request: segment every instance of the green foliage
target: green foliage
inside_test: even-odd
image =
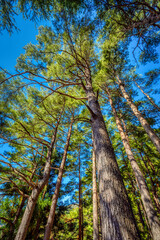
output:
[[[136,182],[128,159],[125,152],[108,100],[106,85],[110,90],[118,116],[122,116],[127,126],[127,130],[131,147],[135,155],[136,160],[146,180],[155,209],[160,210],[156,201],[156,196],[160,193],[158,173],[160,167],[159,160],[159,154],[127,104],[118,87],[116,75],[121,78],[126,91],[158,135],[159,131],[158,123],[159,113],[147,98],[143,98],[135,89],[134,82],[142,83],[144,88],[151,94],[154,101],[154,93],[159,91],[154,88],[159,79],[159,69],[150,70],[144,78],[136,74],[136,70],[129,63],[128,47],[132,36],[142,37],[141,42],[147,49],[141,51],[141,62],[157,61],[157,56],[154,51],[159,43],[159,33],[153,24],[143,26],[138,24],[143,22],[145,13],[142,8],[144,1],[136,5],[134,1],[122,1],[128,5],[123,7],[119,1],[95,1],[91,3],[93,16],[89,18],[83,11],[83,1],[35,1],[2,1],[2,24],[0,28],[12,31],[13,27],[14,12],[10,13],[8,9],[14,9],[17,3],[18,10],[23,13],[24,17],[34,19],[42,16],[48,18],[54,9],[55,24],[52,28],[41,26],[37,38],[37,44],[29,44],[24,48],[26,52],[17,59],[17,73],[13,77],[6,71],[0,73],[1,87],[0,128],[1,144],[9,147],[1,155],[0,164],[1,184],[1,194],[2,200],[0,204],[1,215],[0,220],[2,232],[0,236],[7,239],[11,230],[10,226],[13,221],[23,196],[27,199],[33,189],[42,178],[48,151],[57,121],[62,112],[62,118],[58,130],[55,151],[52,157],[51,171],[49,181],[38,198],[26,239],[43,239],[44,231],[50,208],[52,196],[54,192],[59,168],[63,154],[70,121],[74,116],[74,121],[70,143],[56,213],[56,220],[53,227],[51,237],[62,240],[78,238],[79,196],[78,186],[79,180],[78,156],[80,150],[83,212],[83,224],[84,240],[92,239],[93,230],[92,203],[92,139],[90,115],[91,111],[87,104],[85,83],[86,77],[86,66],[90,70],[94,92],[98,99],[117,159],[120,171],[129,197],[140,234],[143,239],[151,239],[145,214]],[[27,203],[25,203],[12,232],[14,237],[21,220]],[[99,26],[94,17],[98,13],[101,18],[102,31],[95,34],[97,28],[99,32]],[[75,8],[80,15],[72,15],[70,11]],[[147,7],[151,5],[151,1],[146,1]],[[154,9],[158,11],[158,3]],[[9,14],[4,16],[5,11]],[[58,23],[56,17],[60,18]],[[66,12],[66,8],[71,10]]]

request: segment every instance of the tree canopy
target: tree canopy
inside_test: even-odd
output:
[[[40,26],[36,40],[36,44],[28,43],[24,48],[24,52],[18,58],[14,74],[2,68],[0,74],[0,92],[1,96],[0,105],[0,136],[2,149],[0,153],[0,186],[1,192],[0,213],[0,237],[5,240],[13,239],[18,240],[31,239],[35,240],[64,239],[94,240],[119,239],[148,239],[159,240],[160,232],[160,206],[159,201],[160,187],[159,179],[160,135],[159,126],[160,108],[158,99],[159,69],[155,68],[149,69],[144,76],[137,73],[136,62],[140,65],[159,61],[158,49],[160,36],[159,27],[159,17],[160,5],[155,1],[142,0],[138,1],[95,1],[36,1],[31,1],[1,1],[1,20],[0,30],[7,29],[10,33],[16,29],[16,14],[22,13],[24,17],[35,21],[41,18],[46,19],[52,19],[52,26]],[[136,44],[132,54],[129,47],[135,39]],[[135,66],[131,65],[130,54],[135,60]],[[134,53],[139,47],[139,54]]]

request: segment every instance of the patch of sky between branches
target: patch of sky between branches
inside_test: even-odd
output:
[[[152,61],[145,64],[142,64],[139,60],[141,50],[140,49],[137,45],[137,38],[135,38],[133,37],[129,47],[129,58],[130,62],[136,69],[136,73],[140,75],[141,77],[145,77],[145,73],[155,69],[157,69],[159,68],[160,56],[160,47],[157,47],[156,50],[158,54],[157,64]],[[134,98],[136,99],[134,100],[139,100],[137,99],[144,97],[143,93],[133,84],[134,85],[134,89],[138,92],[138,96]],[[156,99],[155,99],[157,103],[160,101],[159,95],[158,97],[156,94]],[[157,83],[156,88],[159,88],[160,90],[160,81],[158,82]],[[142,85],[141,87],[143,87]]]
[[[40,21],[37,23],[32,22],[28,19],[24,19],[21,13],[16,18],[17,25],[18,29],[21,29],[18,31],[14,31],[11,36],[7,31],[3,32],[0,38],[0,49],[1,55],[0,62],[0,66],[13,74],[14,72],[14,68],[16,64],[16,60],[20,55],[20,54],[24,53],[24,49],[23,49],[25,45],[31,42],[36,45],[36,36],[38,33],[38,29],[40,25],[47,25],[47,26],[51,25],[51,21]]]

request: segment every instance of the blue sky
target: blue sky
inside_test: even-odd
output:
[[[34,44],[36,43],[36,36],[38,33],[38,27],[41,25],[45,25],[46,22],[44,21],[39,22],[36,24],[33,22],[29,20],[24,20],[22,16],[23,15],[20,15],[16,17],[16,21],[17,27],[21,30],[17,32],[15,30],[11,36],[10,36],[8,32],[4,30],[0,36],[0,66],[8,70],[9,71],[14,71],[14,67],[16,64],[16,59],[21,55],[19,54],[24,53],[23,47],[27,44],[31,42]],[[145,71],[150,70],[154,68],[159,66],[159,64],[149,63],[148,64],[144,66],[141,65],[138,69],[137,67],[137,72],[143,75]],[[131,64],[136,65],[135,59],[134,58],[132,52],[136,44],[137,43],[133,41],[130,46],[130,56]],[[138,48],[135,52],[136,55],[138,55]],[[49,20],[46,24],[50,24]],[[160,54],[160,49],[158,49],[158,50]]]
[[[36,36],[38,33],[38,26],[43,25],[45,22],[42,21],[37,24],[29,20],[24,20],[21,14],[17,18],[16,16],[16,21],[17,27],[21,30],[17,32],[15,30],[11,36],[10,36],[8,32],[4,30],[0,36],[0,66],[8,70],[13,72],[14,71],[14,67],[16,64],[16,60],[19,56],[21,53],[25,53],[23,47],[27,44],[31,42],[36,44]]]
[[[36,36],[38,33],[38,27],[41,25],[45,25],[45,21],[38,22],[37,24],[29,20],[24,20],[22,16],[23,15],[20,15],[16,17],[16,21],[17,27],[21,30],[17,32],[15,30],[11,37],[7,31],[3,31],[1,35],[0,36],[0,66],[5,69],[12,73],[14,73],[14,67],[16,64],[16,59],[21,55],[19,54],[24,53],[23,47],[27,44],[31,42],[34,44],[36,43]],[[156,68],[154,67],[159,67],[159,64],[149,63],[146,65],[141,65],[137,68],[137,72],[140,74],[144,75],[145,72],[149,70]],[[132,52],[136,44],[133,40],[130,46],[130,55],[129,55],[131,62],[131,64],[136,65],[135,59],[134,58]],[[156,95],[156,102],[160,102],[160,97]],[[138,48],[134,54],[138,55]],[[140,97],[144,96],[140,92],[139,97]],[[157,88],[160,88],[160,82],[157,86]],[[47,24],[51,25],[51,22],[48,21]],[[160,47],[158,50],[159,54],[160,52]]]

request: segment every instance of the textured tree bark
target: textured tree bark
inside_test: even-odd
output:
[[[41,218],[39,217],[38,217],[35,230],[34,231],[34,235],[33,236],[34,240],[37,240],[39,235],[39,230],[41,222]]]
[[[99,240],[99,232],[98,215],[98,202],[97,189],[96,172],[96,160],[94,148],[94,143],[93,146],[93,150],[92,163],[93,165],[92,170],[92,174],[93,190],[93,240]]]
[[[100,108],[98,101],[93,91],[91,77],[90,69],[86,67],[85,72],[85,78],[86,84],[85,88],[88,99],[88,103],[91,114],[91,122],[93,134],[95,145],[95,153],[97,162],[98,180],[99,186],[100,208],[100,212],[102,224],[102,240],[124,240],[128,239],[132,240],[139,239],[139,236],[137,231],[135,222],[132,211],[121,175],[118,166],[112,146],[109,137],[102,114]]]
[[[13,236],[15,229],[15,224],[16,224],[21,213],[24,205],[25,203],[26,197],[24,196],[22,196],[22,199],[20,205],[18,207],[16,214],[12,223],[10,227],[9,233],[6,234],[10,237],[6,238],[9,240],[12,240],[10,239],[14,237]],[[3,235],[2,239],[4,237]]]
[[[143,218],[142,213],[143,212],[141,212],[139,200],[136,198],[135,200],[138,210],[138,214],[139,212],[138,216],[143,227],[143,230],[145,225]],[[135,196],[137,196],[136,192],[136,188],[135,188],[133,180],[131,174],[130,176],[130,172],[127,170],[128,171],[127,174],[129,180],[132,187],[132,190]],[[126,162],[122,151],[123,160],[125,165],[126,170],[128,167],[127,162]]]
[[[82,240],[83,240],[82,235],[83,237],[82,231],[83,233],[82,227],[83,229],[82,224],[82,193],[81,178],[81,165],[80,152],[80,148],[79,151],[79,238],[77,239]]]
[[[67,156],[67,154],[69,146],[70,139],[71,135],[72,127],[74,120],[72,119],[69,129],[68,133],[65,147],[64,152],[62,159],[62,161],[59,170],[56,186],[55,191],[52,198],[52,202],[48,218],[47,223],[45,229],[44,240],[49,240],[54,220],[56,207],[59,194],[59,192],[63,175],[63,172]]]
[[[117,77],[118,83],[123,96],[126,100],[128,104],[132,110],[134,114],[138,119],[148,135],[155,146],[159,152],[160,154],[160,140],[153,130],[152,129],[149,124],[140,112],[135,104],[134,104],[129,96],[126,91],[122,82],[118,76]]]
[[[135,159],[129,143],[129,139],[127,134],[123,129],[122,124],[118,116],[115,108],[109,91],[107,87],[107,91],[109,99],[109,100],[116,122],[123,144],[132,168],[135,175],[136,180],[140,191],[141,197],[144,207],[148,220],[153,237],[153,240],[160,240],[160,223],[153,205],[152,200],[149,193],[145,180],[141,171]]]
[[[144,207],[142,203],[141,197],[140,199],[140,206],[142,213],[143,211],[145,221],[148,228],[149,234],[151,238],[151,240],[153,239],[152,234],[149,223],[147,217]]]
[[[158,109],[159,112],[160,110],[160,108],[152,99],[147,93],[145,93],[138,83],[134,80],[134,81],[136,85],[141,91],[148,99],[153,106]]]
[[[157,172],[154,166],[147,153],[144,149],[142,143],[141,145],[141,149],[143,153],[144,153],[148,163],[152,171],[152,175],[155,176],[157,175]],[[155,183],[157,187],[157,190],[160,186],[157,178],[155,181]]]
[[[155,204],[159,213],[160,213],[160,206],[157,192],[154,181],[153,180],[151,176],[151,174],[146,161],[145,160],[141,152],[139,152],[139,153],[144,164],[146,169],[145,170],[148,175],[149,176],[152,188],[152,193],[154,201]]]
[[[45,166],[42,180],[38,183],[37,187],[34,188],[28,200],[28,202],[19,227],[15,240],[25,240],[25,239],[30,222],[35,206],[39,195],[48,181],[50,173],[51,163],[52,153],[53,149],[56,139],[57,132],[61,117],[62,116],[60,116],[57,122],[54,133],[52,137],[50,148],[48,150],[47,156],[47,160]]]
[[[26,200],[26,197],[22,196],[22,200],[20,205],[19,206],[14,219],[13,222],[14,226],[16,224],[18,219],[20,215]]]

